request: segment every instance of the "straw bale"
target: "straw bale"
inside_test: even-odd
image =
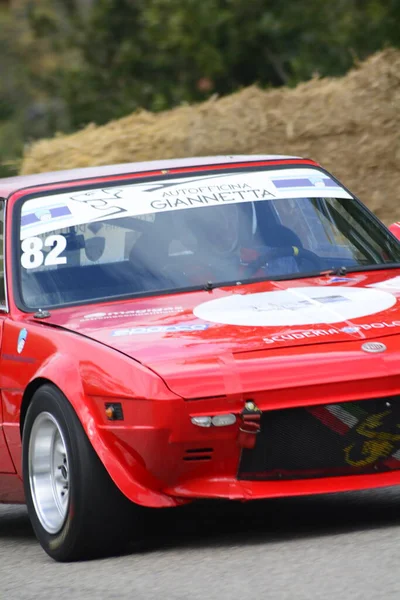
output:
[[[74,134],[37,142],[26,151],[22,167],[23,174],[77,167],[166,158],[226,154],[292,154],[315,159],[332,172],[355,193],[386,223],[400,219],[398,192],[400,188],[400,51],[388,49],[374,55],[341,78],[315,78],[294,88],[281,88],[264,91],[254,85],[224,98],[214,97],[199,105],[183,106],[157,114],[141,111],[99,127],[91,125]]]

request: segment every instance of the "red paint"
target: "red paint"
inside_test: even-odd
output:
[[[389,229],[397,239],[400,239],[400,222],[395,222],[389,226]]]
[[[72,404],[93,446],[117,486],[133,501],[148,506],[174,506],[198,497],[248,499],[350,490],[400,484],[400,472],[296,481],[258,482],[238,481],[236,477],[241,450],[240,445],[240,417],[246,400],[253,400],[262,411],[294,406],[311,406],[400,393],[400,303],[380,313],[334,325],[340,328],[384,323],[395,326],[308,337],[290,337],[292,329],[285,327],[240,327],[228,325],[212,325],[203,331],[180,333],[160,333],[115,337],[110,334],[116,329],[155,326],[197,321],[192,310],[201,303],[216,298],[294,288],[301,286],[362,287],[400,275],[400,269],[350,275],[351,282],[333,284],[328,277],[282,282],[266,282],[228,288],[143,298],[52,310],[50,319],[39,321],[17,309],[9,276],[10,313],[0,319],[3,326],[0,366],[0,502],[21,502],[21,458],[20,413],[22,398],[28,384],[38,378],[45,378],[58,386]],[[0,184],[0,196],[10,194],[6,226],[7,270],[12,273],[11,233],[13,205],[24,194],[42,190],[59,189],[78,184],[72,172],[68,180],[58,183],[46,176],[33,187],[30,179]],[[234,413],[238,419],[232,426],[203,428],[191,424],[191,417]],[[81,179],[79,183],[113,182],[151,175],[160,175],[163,170],[103,176],[101,166],[93,179]],[[91,313],[120,313],[164,307],[182,307],[163,315],[139,313],[89,319]],[[171,174],[243,167],[243,162],[171,169]],[[362,341],[383,339],[388,349],[386,353],[374,355],[361,352]],[[125,421],[108,421],[105,411],[105,402],[121,402]],[[315,165],[313,161],[289,160],[256,161],[253,165]],[[27,342],[20,356],[16,351],[18,334],[23,326],[28,330]],[[184,460],[197,449],[210,460]],[[319,324],[299,328],[305,331],[334,327]],[[264,339],[279,336],[278,342],[266,343]],[[399,297],[400,291],[392,290]]]

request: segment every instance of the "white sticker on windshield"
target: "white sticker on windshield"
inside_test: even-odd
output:
[[[397,300],[394,295],[382,290],[359,288],[327,288],[311,287],[294,287],[286,290],[249,294],[235,294],[206,302],[196,307],[193,312],[196,317],[204,320],[223,324],[243,326],[260,326],[264,327],[310,325],[321,323],[327,324],[340,322],[377,313],[392,307]]]
[[[246,202],[305,197],[330,197],[352,199],[351,195],[331,178],[315,169],[294,168],[269,171],[222,173],[215,175],[199,175],[155,182],[139,183],[79,192],[67,192],[60,194],[50,195],[26,201],[23,206],[21,220],[21,239],[64,228],[105,219],[109,220],[127,216],[138,216],[166,211],[171,211]]]
[[[21,246],[22,253],[21,258],[21,264],[23,268],[28,269],[38,268],[44,264],[47,266],[53,266],[67,263],[67,258],[61,255],[67,246],[67,242],[65,237],[61,235],[49,235],[44,241],[39,237],[32,237],[26,238],[22,241]],[[51,249],[45,256],[43,250],[44,247],[50,247]]]

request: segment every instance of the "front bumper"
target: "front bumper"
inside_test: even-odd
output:
[[[166,488],[162,491],[167,495],[184,499],[206,498],[211,499],[224,499],[246,501],[282,497],[311,495],[344,492],[393,486],[400,484],[400,471],[394,471],[383,474],[373,475],[363,475],[305,480],[284,481],[277,483],[240,481],[235,478],[205,478],[189,480],[173,487]]]
[[[238,398],[206,400],[187,402],[180,400],[170,402],[142,401],[140,412],[135,401],[124,401],[125,421],[119,425],[105,426],[108,434],[114,440],[112,446],[124,448],[124,460],[127,466],[140,463],[140,471],[150,474],[152,490],[171,498],[171,504],[198,498],[220,498],[243,500],[337,492],[389,486],[400,484],[400,394],[385,395],[378,400],[364,399],[357,406],[369,406],[363,418],[350,420],[353,425],[346,433],[340,429],[340,423],[325,422],[320,409],[326,409],[326,404],[270,409],[271,394],[253,394],[254,403],[261,409],[261,430],[255,437],[255,448],[244,447],[240,444],[243,409],[243,400]],[[190,421],[193,416],[222,414],[228,412],[235,414],[237,419],[235,424],[224,427],[198,427]],[[268,428],[274,417],[282,418],[283,413],[290,413],[290,431],[283,429],[281,439],[279,429],[274,432]],[[328,406],[344,411],[350,408],[354,411],[355,402],[345,399]],[[314,430],[306,430],[304,423],[295,420],[305,414],[316,421]],[[311,443],[306,448],[305,443],[311,433]],[[133,466],[130,475],[136,478]],[[140,503],[147,504],[144,495]]]
[[[254,353],[235,359],[232,381],[227,380],[226,393],[213,397],[184,400],[180,398],[160,400],[155,399],[123,400],[124,421],[117,423],[103,422],[102,427],[113,444],[109,445],[110,451],[118,446],[120,461],[133,480],[139,472],[149,474],[153,490],[177,504],[197,498],[221,498],[244,500],[356,490],[400,484],[400,463],[395,455],[400,448],[400,361],[400,353],[397,349],[397,335],[386,344],[393,347],[386,357],[363,356],[358,345],[352,354],[345,350],[328,353],[321,348],[306,351],[300,356],[291,349],[284,361],[281,353],[276,363],[279,373],[270,357]],[[312,412],[322,405],[348,406],[355,401],[361,403],[381,398],[366,414],[373,419],[359,431],[355,430],[342,444],[332,449],[332,433],[327,426],[325,434],[319,432],[319,446],[324,457],[323,462],[314,461],[313,447],[303,448],[300,462],[295,420],[285,442],[280,439],[279,430],[274,433],[264,428],[274,414],[287,410]],[[252,449],[241,442],[241,420],[245,406],[251,401],[261,410],[261,431],[255,437],[269,436],[274,444],[274,464],[267,464],[270,453],[265,447],[260,455],[257,448]],[[199,427],[192,423],[192,417],[216,416],[228,413],[236,415],[236,423],[225,427]],[[147,497],[126,493],[132,500],[146,505]],[[391,402],[391,413],[376,421],[385,411],[385,401]],[[345,449],[353,445],[348,452],[350,463],[345,462]],[[203,383],[199,377],[197,385],[200,392]],[[325,438],[330,441],[324,449]],[[285,460],[279,464],[281,455]],[[137,472],[135,465],[141,465]]]

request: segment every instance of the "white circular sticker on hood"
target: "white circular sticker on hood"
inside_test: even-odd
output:
[[[195,316],[204,320],[222,324],[245,326],[287,326],[310,325],[320,323],[337,323],[352,319],[371,315],[385,310],[393,306],[396,302],[396,297],[392,294],[382,290],[359,288],[339,288],[313,287],[294,287],[286,290],[248,294],[235,294],[203,303],[192,310]]]

